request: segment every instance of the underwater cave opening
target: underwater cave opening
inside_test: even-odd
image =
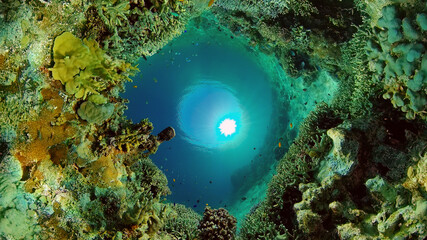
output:
[[[275,171],[275,167],[297,135],[300,123],[319,102],[330,102],[338,88],[337,80],[325,71],[319,70],[316,78],[306,82],[303,77],[294,78],[288,77],[276,56],[268,55],[264,53],[248,39],[238,33],[219,26],[212,14],[207,13],[189,23],[185,32],[180,36],[173,40],[153,56],[140,59],[139,65],[140,73],[133,78],[133,82],[126,85],[126,92],[121,96],[129,100],[128,109],[124,114],[135,123],[147,117],[154,125],[154,135],[170,125],[176,129],[176,137],[171,141],[162,143],[156,154],[149,156],[167,177],[172,194],[166,198],[169,202],[183,204],[202,214],[206,205],[216,208],[225,208],[238,219],[238,228],[246,214],[265,198],[269,182]],[[227,127],[221,124],[228,121]]]
[[[272,128],[271,123],[276,98],[268,75],[259,63],[258,53],[251,49],[244,38],[230,38],[229,34],[216,28],[215,31],[203,29],[190,23],[185,32],[151,57],[141,58],[139,64],[140,72],[126,87],[126,92],[123,97],[129,99],[128,109],[125,113],[134,123],[148,117],[154,126],[154,135],[169,126],[175,127],[177,135],[171,142],[163,142],[156,154],[150,156],[158,167],[166,174],[172,193],[168,198],[170,202],[183,204],[201,213],[207,205],[217,208],[222,207],[229,209],[237,200],[246,199],[246,196],[237,196],[236,181],[231,181],[243,166],[249,165],[260,152]],[[242,180],[247,183],[252,181],[241,176]]]

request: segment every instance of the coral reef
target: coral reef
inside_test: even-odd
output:
[[[164,232],[168,233],[174,239],[187,239],[189,240],[196,239],[199,234],[198,226],[200,221],[202,220],[202,216],[197,213],[191,209],[184,206],[180,204],[171,205],[171,209],[175,211],[175,216],[167,220],[164,226]]]
[[[199,236],[202,239],[228,239],[232,240],[235,236],[236,226],[236,220],[234,216],[229,215],[228,211],[222,208],[218,209],[211,209],[210,207],[206,207],[203,215],[203,219],[200,222],[198,227],[200,231]]]
[[[374,27],[375,37],[366,47],[369,52],[369,69],[377,74],[373,76],[379,81],[383,82],[386,92],[383,97],[391,100],[393,106],[399,108],[406,113],[407,119],[414,119],[418,117],[425,120],[426,116],[426,111],[427,99],[425,90],[427,85],[426,71],[427,67],[427,56],[425,53],[425,42],[426,32],[425,28],[426,10],[426,6],[420,5],[417,11],[413,11],[409,12],[407,7],[400,7],[397,5],[387,5],[382,8],[380,17]]]
[[[123,56],[125,60],[132,62],[136,61],[141,56],[151,56],[164,46],[169,41],[183,32],[187,21],[193,16],[197,15],[208,6],[203,6],[196,1],[190,1],[172,0],[168,1],[150,0],[146,1],[140,0],[130,1],[126,0],[104,1],[96,0],[90,5],[85,13],[87,20],[84,33],[86,37],[95,37],[99,43],[101,43],[107,51],[116,56]]]
[[[342,1],[292,0],[219,0],[213,1],[189,0],[89,0],[48,0],[26,1],[0,0],[0,239],[310,239],[427,239],[427,163],[426,114],[427,57],[426,53],[427,7],[425,1],[367,0]],[[136,70],[135,64],[139,58],[153,55],[172,39],[182,33],[190,19],[197,17],[207,8],[217,20],[211,29],[229,29],[233,35],[247,37],[251,49],[274,56],[288,75],[287,85],[280,79],[273,80],[278,89],[290,88],[300,77],[308,87],[325,71],[339,79],[339,90],[331,104],[320,103],[293,132],[280,128],[280,135],[288,136],[286,147],[275,151],[278,162],[265,199],[252,208],[235,236],[236,220],[224,209],[206,209],[203,217],[182,205],[166,203],[164,197],[170,193],[166,176],[148,157],[176,135],[172,126],[153,136],[153,126],[147,118],[136,124],[125,118],[126,101],[119,94]],[[286,113],[280,113],[280,118],[286,119]]]
[[[111,20],[108,27],[115,28],[121,25],[129,5],[112,1],[110,5],[103,1],[64,1],[54,0],[25,2],[1,1],[0,62],[0,107],[1,111],[0,124],[0,176],[0,239],[151,239],[158,238],[166,220],[171,219],[174,212],[169,205],[161,202],[161,198],[170,194],[166,177],[147,157],[155,152],[162,142],[171,140],[175,135],[173,128],[168,128],[157,136],[150,134],[154,126],[146,119],[135,125],[123,116],[125,101],[118,96],[124,84],[137,69],[124,60],[129,59],[136,62],[136,58],[116,55],[105,46],[96,40],[107,37],[90,35],[90,39],[81,39],[86,28],[87,13],[94,5],[103,6],[100,10],[109,12],[106,16]],[[157,14],[157,9],[143,14],[145,21]],[[170,12],[173,5],[164,5],[163,11]],[[164,30],[164,34],[170,36],[175,29]],[[153,53],[158,49],[145,46]],[[159,29],[166,26],[165,22],[160,22]],[[184,19],[176,20],[184,25]],[[158,42],[156,46],[166,44]],[[132,42],[139,45],[143,42]]]

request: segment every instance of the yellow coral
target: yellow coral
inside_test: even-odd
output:
[[[61,81],[61,83],[66,85],[66,91],[70,94],[74,94],[76,98],[81,98],[85,99],[90,93],[97,94],[106,88],[105,82],[100,81],[96,78],[106,79],[110,78],[104,62],[105,60],[104,56],[105,54],[99,47],[97,42],[93,40],[81,40],[68,32],[66,32],[56,38],[54,43],[53,52],[55,64],[53,68],[51,68],[53,78]]]
[[[123,61],[117,60],[113,62],[107,60],[107,56],[95,40],[81,40],[68,32],[66,32],[56,38],[54,43],[53,52],[55,65],[50,70],[54,79],[59,80],[64,84],[68,93],[75,95],[75,97],[84,99],[91,94],[99,94],[99,92],[105,90],[109,80],[113,85],[121,81],[130,81],[127,70],[138,70]]]
[[[427,155],[424,155],[424,156],[420,158],[417,164],[413,166],[410,166],[407,171],[407,177],[406,181],[402,184],[405,188],[413,192],[413,199],[417,199],[420,197],[420,193],[418,191],[419,189],[423,191],[427,191]]]
[[[68,32],[66,32],[56,38],[54,42],[53,51],[54,60],[55,64],[53,68],[51,68],[52,74],[54,79],[59,80],[64,84],[68,82],[73,80],[74,76],[78,74],[81,69],[85,69],[89,64],[90,56],[89,48],[83,44],[83,42],[72,34]]]
[[[106,156],[102,156],[97,160],[91,163],[88,167],[83,170],[83,173],[89,177],[93,181],[95,185],[102,187],[119,187],[123,185],[119,179],[121,177],[121,173],[119,169],[117,169],[114,163],[117,160],[115,159],[117,152],[113,151]]]

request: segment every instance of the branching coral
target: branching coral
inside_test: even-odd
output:
[[[95,1],[88,9],[86,13],[88,23],[86,32],[87,36],[95,36],[110,54],[116,55],[128,61],[135,62],[141,55],[148,56],[153,54],[162,47],[170,40],[184,31],[184,27],[192,14],[196,14],[202,9],[197,1],[181,1],[177,0],[163,1],[151,0],[153,1],[142,1],[138,0],[132,1],[117,0],[109,2],[99,1]]]
[[[203,217],[191,209],[183,205],[179,204],[174,204],[170,206],[175,213],[174,217],[167,220],[164,227],[164,231],[168,233],[175,239],[184,239],[189,240],[194,239],[198,236],[199,232],[198,228],[199,222]]]

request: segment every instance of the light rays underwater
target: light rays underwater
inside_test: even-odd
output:
[[[232,39],[221,31],[207,33],[190,28],[184,34],[162,49],[159,53],[140,62],[141,74],[135,77],[133,83],[129,83],[126,93],[123,97],[129,99],[128,110],[125,114],[135,122],[148,117],[156,128],[153,132],[158,132],[168,126],[175,127],[178,136],[171,141],[163,144],[157,153],[151,157],[154,161],[167,175],[172,193],[168,201],[184,204],[202,212],[206,204],[215,207],[222,207],[232,204],[233,193],[237,192],[232,185],[230,179],[236,170],[250,163],[257,154],[271,128],[270,124],[274,99],[267,75],[258,64],[255,56],[239,39]],[[219,128],[224,121],[235,124],[234,132]]]

